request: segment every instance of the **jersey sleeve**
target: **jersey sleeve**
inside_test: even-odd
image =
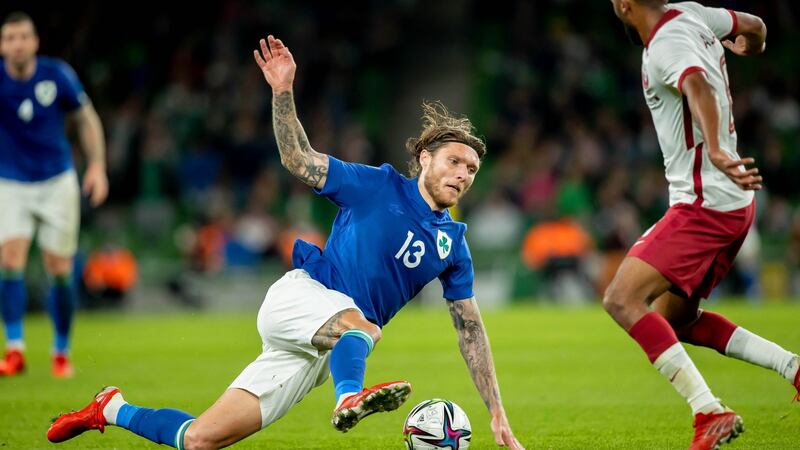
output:
[[[674,5],[680,9],[684,10],[695,16],[702,22],[720,39],[737,34],[738,21],[735,12],[731,10],[723,8],[707,7],[699,3],[693,2],[681,2]]]
[[[464,235],[462,235],[461,241],[453,250],[457,252],[455,256],[454,263],[443,272],[439,277],[443,290],[443,298],[454,301],[470,298],[474,296],[473,283],[474,285],[474,270],[471,255]]]
[[[394,169],[386,163],[380,167],[369,166],[362,164],[345,162],[328,155],[329,161],[328,173],[325,184],[321,190],[314,189],[319,194],[328,198],[340,207],[351,207],[375,196],[377,192],[385,186]]]
[[[700,71],[706,71],[703,61],[699,54],[699,43],[694,41],[691,35],[686,33],[674,32],[667,36],[663,36],[650,47],[650,61],[654,61],[655,72],[661,82],[682,92],[682,84],[686,76],[692,73]]]
[[[59,89],[60,95],[60,102],[66,111],[73,111],[88,103],[88,97],[75,71],[65,62],[60,62],[57,67],[61,77]]]

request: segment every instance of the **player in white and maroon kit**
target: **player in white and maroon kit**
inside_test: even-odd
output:
[[[762,188],[757,168],[745,168],[755,162],[752,158],[739,159],[725,60],[725,48],[738,55],[760,54],[765,49],[766,27],[760,18],[748,14],[686,2],[668,5],[666,0],[612,0],[615,12],[629,30],[643,41],[642,80],[645,99],[651,111],[663,154],[670,195],[670,207],[665,216],[633,245],[604,296],[604,308],[642,347],[654,365],[687,400],[695,416],[695,434],[691,449],[714,449],[743,432],[743,420],[714,396],[679,341],[712,348],[723,354],[775,370],[795,385],[800,400],[800,357],[732,323],[721,315],[699,309],[699,305],[727,273],[754,219],[754,191]]]

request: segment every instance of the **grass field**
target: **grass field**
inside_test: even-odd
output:
[[[519,440],[530,449],[687,449],[692,433],[689,407],[650,365],[639,347],[598,308],[571,310],[519,307],[483,313],[492,343],[506,409]],[[94,430],[59,446],[47,443],[45,433],[51,419],[60,411],[81,408],[103,384],[120,385],[128,401],[142,406],[179,408],[197,415],[213,402],[244,366],[258,354],[260,347],[254,313],[246,315],[179,314],[136,316],[82,314],[78,318],[73,351],[78,376],[68,381],[53,380],[49,374],[50,324],[44,316],[32,316],[26,321],[29,369],[25,376],[0,380],[0,449],[110,449],[159,448],[154,444],[113,426],[102,435]],[[435,311],[408,308],[384,329],[384,338],[368,361],[367,384],[404,377],[415,385],[411,399],[400,411],[372,416],[344,436],[328,423],[333,401],[331,381],[311,393],[279,422],[234,447],[242,449],[287,448],[332,449],[402,449],[401,427],[406,414],[414,404],[432,397],[448,398],[460,404],[470,416],[474,433],[472,449],[494,448],[486,410],[475,391],[457,349],[454,334],[445,308]],[[689,349],[715,394],[744,416],[747,432],[725,449],[800,449],[800,404],[790,402],[795,390],[776,373],[722,357],[709,349]],[[800,305],[753,307],[723,303],[718,309],[739,324],[796,351],[800,349]]]

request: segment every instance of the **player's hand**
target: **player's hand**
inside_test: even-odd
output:
[[[715,152],[709,152],[709,156],[712,163],[735,183],[744,190],[758,190],[762,189],[762,177],[758,175],[759,171],[756,167],[748,169],[744,166],[755,164],[754,158],[746,158],[738,160],[734,160],[725,151],[717,151]]]
[[[759,54],[765,50],[766,42],[763,43],[760,48],[756,49],[750,47],[750,41],[743,35],[738,35],[734,41],[728,40],[721,41],[722,45],[735,54],[741,56],[749,56]]]
[[[503,447],[507,447],[511,450],[524,450],[524,448],[514,436],[507,418],[504,411],[500,411],[492,414],[491,427],[497,445]]]
[[[83,178],[83,183],[82,190],[84,194],[89,196],[91,205],[95,208],[105,201],[108,195],[108,181],[104,165],[100,163],[90,163],[88,166]]]
[[[266,40],[260,39],[260,50],[254,50],[254,58],[261,69],[264,76],[274,92],[280,92],[292,89],[293,80],[295,75],[296,67],[293,57],[288,48],[284,45],[280,39],[276,39],[270,34]]]

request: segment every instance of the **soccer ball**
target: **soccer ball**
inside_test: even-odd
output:
[[[471,427],[468,417],[460,407],[451,401],[440,399],[431,399],[416,405],[407,416],[404,427],[404,439],[407,450],[436,450],[440,449],[459,450],[467,449],[470,445],[471,435]]]

